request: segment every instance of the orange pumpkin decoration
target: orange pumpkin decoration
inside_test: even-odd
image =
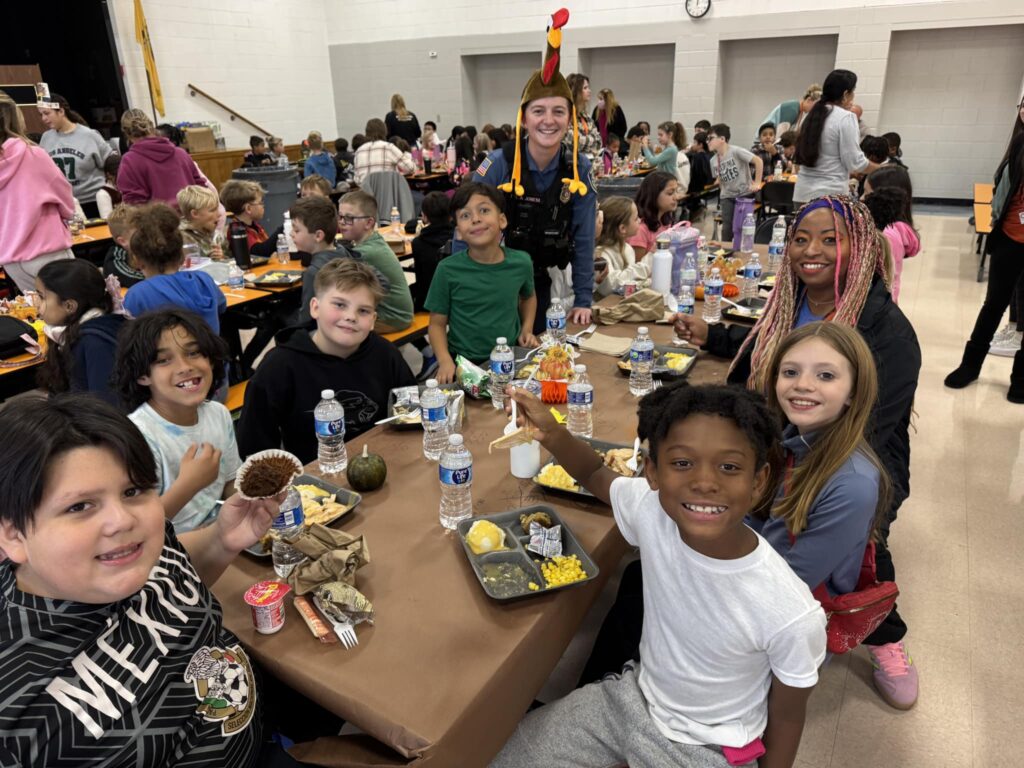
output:
[[[723,296],[727,298],[733,298],[739,296],[740,292],[739,287],[732,283],[726,283],[723,288]]]
[[[541,380],[541,398],[542,402],[550,404],[562,404],[567,402],[567,381],[549,380]]]

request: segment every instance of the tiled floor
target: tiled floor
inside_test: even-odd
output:
[[[922,215],[916,220],[923,240],[923,253],[905,264],[900,305],[915,327],[924,353],[912,440],[912,495],[902,507],[891,540],[901,593],[900,609],[909,624],[908,644],[920,672],[921,694],[916,708],[901,713],[885,705],[871,688],[871,667],[863,650],[836,659],[824,670],[811,700],[809,716],[797,762],[798,768],[923,768],[936,766],[990,768],[1021,765],[1016,736],[1024,710],[1024,564],[1024,407],[1005,400],[1012,360],[989,356],[979,381],[960,392],[943,387],[943,377],[956,366],[984,294],[984,284],[975,283],[976,259],[965,215]],[[568,692],[577,676],[614,589],[609,588],[541,694],[546,701]]]

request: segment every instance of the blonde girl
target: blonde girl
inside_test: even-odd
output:
[[[650,255],[637,261],[633,247],[626,241],[637,234],[639,227],[639,216],[636,204],[627,198],[620,196],[611,196],[601,203],[600,210],[603,216],[603,226],[595,247],[595,262],[605,261],[604,269],[599,269],[599,264],[595,266],[596,291],[603,297],[618,291],[626,281],[646,282],[650,277]]]

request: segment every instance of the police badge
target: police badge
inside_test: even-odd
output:
[[[569,188],[569,183],[567,182],[563,184],[563,186],[560,195],[560,203],[565,204],[569,202],[571,195]]]

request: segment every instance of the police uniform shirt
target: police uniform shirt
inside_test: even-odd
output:
[[[575,254],[572,264],[572,278],[574,294],[574,307],[589,308],[592,304],[594,280],[594,253],[597,200],[596,188],[592,177],[590,160],[581,155],[578,162],[580,178],[587,184],[588,192],[584,197],[574,193],[571,203],[573,207],[572,232],[575,248]],[[491,152],[476,171],[477,180],[496,187],[509,179],[511,171],[510,161],[506,161],[501,149]],[[541,195],[554,183],[562,183],[559,177],[559,154],[555,155],[545,169],[540,169],[528,151],[523,153],[526,169],[531,175],[537,190]]]
[[[168,521],[160,557],[140,591],[114,604],[92,605],[40,597],[19,591],[12,562],[0,564],[0,701],[0,766],[156,766],[242,768],[253,764],[263,738],[255,672],[237,639],[223,627],[221,607],[199,578]]]

